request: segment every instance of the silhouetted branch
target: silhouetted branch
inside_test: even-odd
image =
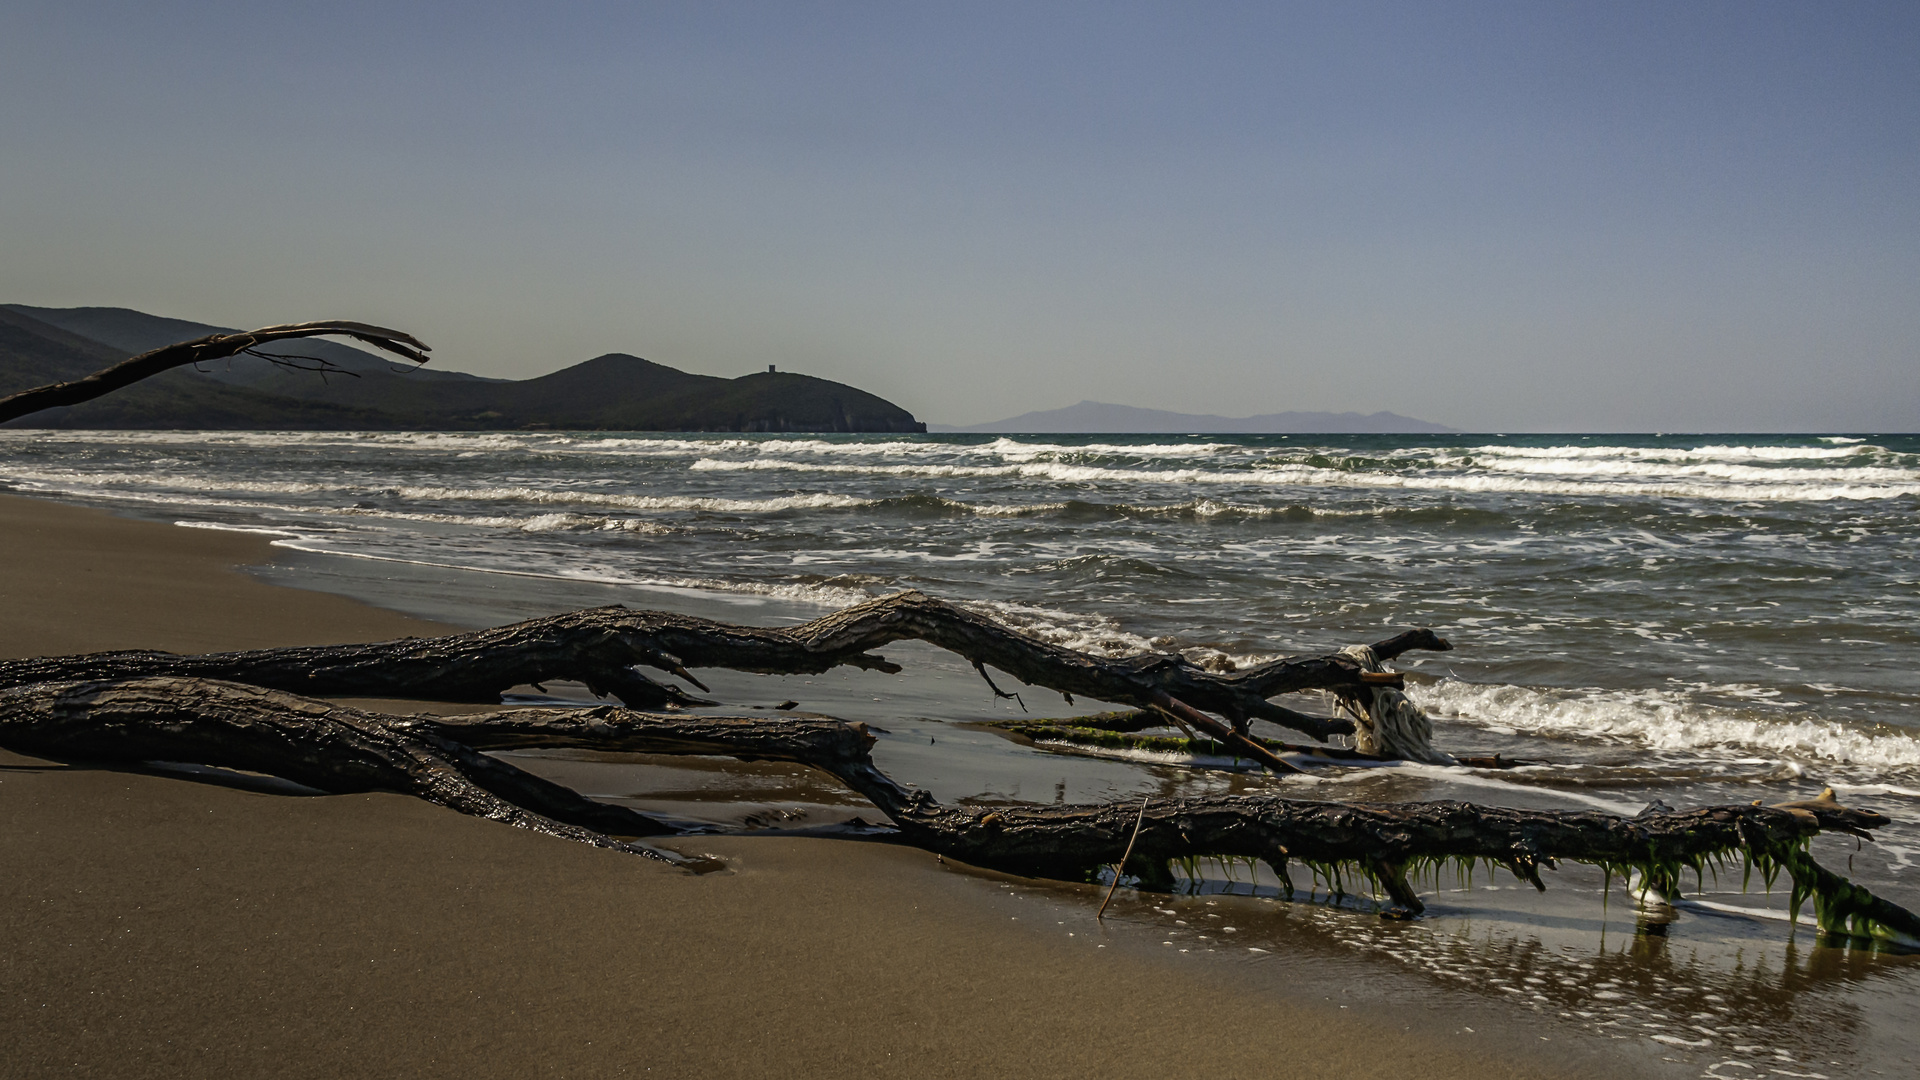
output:
[[[211,335],[147,352],[77,380],[33,388],[0,399],[0,424],[35,412],[84,402],[174,368],[249,353],[282,364],[280,357],[254,352],[255,347],[268,342],[318,336],[340,336],[352,338],[420,364],[427,363],[429,347],[407,333],[362,323],[334,320],[271,326],[240,333]]]

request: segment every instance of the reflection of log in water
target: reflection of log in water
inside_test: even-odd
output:
[[[980,807],[948,806],[881,773],[868,755],[874,737],[862,727],[825,719],[656,715],[615,708],[523,709],[452,717],[386,716],[252,686],[198,679],[152,678],[84,683],[35,683],[0,692],[0,746],[60,758],[187,761],[277,775],[325,791],[397,790],[476,815],[598,846],[629,847],[616,837],[657,836],[675,827],[627,809],[597,803],[480,752],[491,749],[563,747],[672,754],[710,754],[800,762],[828,771],[874,802],[913,844],[976,864],[1053,877],[1084,879],[1133,850],[1124,868],[1148,888],[1171,886],[1170,860],[1205,858],[1264,860],[1286,882],[1289,863],[1299,861],[1337,880],[1343,872],[1374,883],[1391,897],[1390,913],[1409,917],[1423,909],[1411,882],[1451,861],[1486,860],[1543,889],[1538,870],[1562,858],[1639,872],[1661,890],[1676,891],[1680,869],[1735,857],[1770,875],[1783,870],[1822,903],[1822,923],[1836,929],[1920,937],[1920,919],[1818,868],[1804,851],[1806,839],[1826,829],[1864,836],[1888,819],[1825,799],[1783,807],[1725,806],[1624,818],[1595,812],[1522,810],[1460,803],[1341,804],[1246,795],[1149,800],[1143,811],[1130,804]]]
[[[1336,910],[1294,907],[1276,913],[1272,918],[1311,931],[1285,934],[1286,947],[1338,956],[1367,955],[1420,975],[1438,985],[1560,1017],[1601,1034],[1679,1037],[1698,1053],[1733,1054],[1751,1061],[1757,1047],[1770,1058],[1782,1052],[1809,1064],[1856,1057],[1865,1025],[1857,994],[1883,984],[1890,974],[1884,958],[1864,948],[1800,948],[1792,937],[1770,944],[1746,942],[1735,965],[1716,962],[1712,951],[1634,932],[1631,914],[1625,934],[1605,933],[1594,950],[1558,948],[1535,935],[1522,914],[1517,923],[1491,926],[1474,915],[1418,933],[1401,924],[1356,918]],[[1243,935],[1262,929],[1253,911],[1234,913]],[[1799,1070],[1833,1074],[1832,1067]],[[1799,1068],[1777,1058],[1772,1065]]]

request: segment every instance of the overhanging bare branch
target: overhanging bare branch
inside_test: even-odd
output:
[[[277,341],[318,336],[340,336],[352,338],[421,365],[428,362],[429,347],[406,332],[356,322],[329,320],[316,322],[276,325],[240,333],[211,335],[147,352],[77,380],[33,388],[0,399],[0,424],[41,410],[76,405],[177,367],[253,352],[258,346]]]

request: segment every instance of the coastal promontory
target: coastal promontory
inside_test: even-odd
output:
[[[303,356],[290,367],[251,357],[167,372],[106,398],[34,415],[21,426],[92,429],[365,430],[580,430],[832,433],[925,431],[925,425],[900,406],[852,386],[768,366],[766,370],[732,379],[692,373],[623,353],[610,353],[528,380],[502,380],[431,368],[410,369],[345,345],[309,340],[293,351]],[[116,308],[40,308],[0,304],[0,394],[82,376],[141,352],[225,329]]]

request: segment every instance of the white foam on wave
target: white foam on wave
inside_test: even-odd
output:
[[[966,600],[960,604],[1043,641],[1079,651],[1115,655],[1128,655],[1156,650],[1153,641],[1122,629],[1114,619],[1052,609],[1030,604],[993,600]]]
[[[1864,446],[1861,440],[1852,440],[1849,445],[1823,447],[1787,446],[1712,445],[1697,447],[1644,447],[1613,445],[1584,445],[1528,446],[1488,444],[1454,452],[1478,458],[1591,459],[1658,462],[1733,461],[1782,461],[1840,459],[1859,456],[1868,451],[1886,452],[1883,448]]]
[[[1545,458],[1521,457],[1508,460],[1475,460],[1475,467],[1524,475],[1612,478],[1616,477],[1682,480],[1705,479],[1741,484],[1775,485],[1784,484],[1863,484],[1896,485],[1920,482],[1920,472],[1909,468],[1874,466],[1813,468],[1757,465],[1716,461],[1689,463],[1660,461],[1581,458]]]
[[[311,508],[310,513],[456,525],[475,528],[516,530],[531,533],[558,532],[620,532],[661,535],[679,530],[646,519],[566,513],[537,514],[524,517],[501,515],[470,515],[392,510]]]
[[[54,439],[96,445],[315,448],[331,446],[425,451],[469,457],[525,451],[540,454],[693,458],[687,467],[696,472],[795,472],[827,475],[951,479],[1001,478],[1067,485],[1188,485],[1329,488],[1588,497],[1665,497],[1749,501],[1873,500],[1920,495],[1920,468],[1915,455],[1861,442],[1758,446],[1721,444],[1687,447],[1573,444],[1538,446],[1484,444],[1470,448],[1400,447],[1372,452],[1368,468],[1345,468],[1345,458],[1273,456],[1273,447],[1226,442],[1073,443],[998,438],[986,443],[947,442],[937,437],[897,437],[873,440],[795,437],[598,435],[587,433],[88,432],[51,434]],[[293,480],[214,480],[203,474],[184,474],[177,468],[145,475],[119,468],[101,471],[115,482],[148,486],[295,493],[346,488]],[[1320,449],[1335,457],[1360,451],[1329,446]],[[506,489],[473,489],[468,492],[481,499]],[[0,439],[16,441],[28,432],[7,432]],[[79,475],[56,478],[81,483]]]
[[[192,495],[123,491],[115,489],[45,483],[24,484],[21,490],[40,495],[67,496],[117,503],[145,503],[172,508],[189,507],[211,510],[238,510],[250,512],[262,511],[307,514],[326,512],[323,508],[248,500],[224,499]]]
[[[1135,747],[1095,746],[1063,740],[1035,737],[1032,741],[1036,746],[1060,753],[1153,765],[1235,772],[1253,772],[1263,767],[1251,759],[1212,754],[1154,750]],[[1311,766],[1319,763],[1308,758],[1300,764]]]
[[[586,521],[585,516],[558,511],[531,519],[510,516],[410,510],[378,505],[342,505],[346,500],[396,496],[421,504],[450,502],[593,506],[632,511],[756,514],[816,509],[839,510],[882,505],[889,499],[825,493],[746,499],[693,496],[640,496],[559,488],[406,486],[209,478],[185,474],[45,470],[11,472],[7,477],[30,491],[186,507],[383,518],[532,531],[605,529],[647,530],[632,518],[601,517]],[[1122,515],[1271,518],[1303,514],[1325,518],[1370,517],[1392,512],[1392,507],[1328,508],[1296,503],[1278,507],[1203,498],[1174,504],[1104,504],[1098,508]],[[1065,512],[1070,504],[1062,501],[993,503],[930,497],[955,513],[1014,518]],[[335,501],[301,505],[251,498],[247,496],[332,495]]]
[[[262,511],[304,517],[348,517],[444,524],[491,529],[510,529],[533,533],[603,531],[661,534],[677,530],[645,519],[563,513],[538,514],[525,517],[501,515],[468,515],[407,510],[247,502],[186,495],[164,495],[91,490],[77,491],[42,487],[33,490],[50,494],[83,494],[90,498],[212,510]],[[297,526],[259,526],[233,522],[180,520],[177,526],[259,534],[298,539],[312,534],[344,531],[308,522]]]
[[[1659,750],[1696,751],[1729,748],[1803,761],[1856,766],[1879,772],[1904,774],[1920,768],[1920,739],[1904,733],[1874,733],[1840,722],[1815,718],[1790,719],[1701,704],[1682,694],[1658,690],[1548,690],[1501,684],[1477,684],[1447,678],[1437,683],[1409,686],[1408,695],[1431,712],[1483,726],[1533,734],[1615,739]]]
[[[1093,443],[1081,445],[1000,438],[984,444],[927,439],[860,440],[780,437],[689,439],[668,437],[581,437],[560,440],[555,447],[568,452],[655,455],[692,454],[702,455],[733,454],[763,457],[785,455],[862,459],[892,456],[910,458],[945,457],[968,461],[996,460],[1017,462],[1064,456],[1120,456],[1150,458],[1200,457],[1248,451],[1247,447],[1232,443],[1152,444]]]
[[[0,442],[14,441],[87,443],[99,445],[244,447],[249,448],[294,448],[340,446],[361,447],[370,445],[420,449],[470,451],[521,449],[565,438],[549,434],[468,432],[216,431],[164,430],[142,431],[116,430],[63,431],[12,431],[0,433]]]
[[[1095,443],[1080,445],[1049,443],[1028,443],[1002,437],[988,444],[970,448],[978,452],[992,454],[1010,462],[1025,462],[1047,457],[1074,456],[1126,456],[1152,458],[1208,457],[1237,452],[1248,452],[1250,448],[1232,443],[1158,443],[1136,444]]]
[[[815,493],[759,499],[744,499],[692,496],[642,496],[561,488],[545,489],[521,486],[464,488],[427,486],[403,486],[392,490],[401,498],[442,501],[497,502],[523,502],[537,504],[583,505],[615,507],[634,510],[723,512],[730,513],[767,513],[803,509],[848,508],[872,505],[875,500],[855,496],[827,493]]]
[[[1654,475],[1632,480],[1506,475],[1480,471],[1360,472],[1290,463],[1240,470],[1210,469],[1130,469],[1045,462],[999,465],[932,464],[858,464],[777,459],[730,460],[702,457],[688,467],[694,472],[790,472],[953,479],[1017,478],[1073,484],[1144,484],[1389,489],[1445,492],[1624,497],[1642,496],[1744,501],[1806,501],[1873,500],[1920,495],[1920,473],[1908,472],[1873,482],[1844,482],[1849,478],[1820,474],[1762,482],[1731,477]]]
[[[1632,816],[1645,807],[1644,800],[1625,799],[1564,788],[1544,788],[1539,786],[1518,784],[1498,776],[1487,775],[1466,767],[1437,765],[1406,761],[1395,761],[1361,767],[1361,762],[1337,762],[1343,773],[1322,777],[1327,784],[1351,784],[1368,782],[1379,771],[1426,777],[1454,787],[1472,787],[1507,793],[1509,797],[1536,801],[1543,796],[1624,816]],[[1331,764],[1323,760],[1319,764]]]
[[[559,452],[616,456],[677,456],[725,453],[754,454],[780,453],[795,454],[819,454],[860,457],[951,452],[965,448],[930,442],[886,441],[873,442],[857,441],[840,442],[820,439],[768,438],[719,438],[697,439],[669,437],[576,437],[555,445]]]
[[[313,480],[283,481],[260,479],[216,478],[201,475],[152,471],[134,473],[121,470],[91,471],[67,468],[37,469],[14,469],[7,470],[6,479],[16,482],[87,489],[102,488],[164,489],[176,492],[213,492],[233,494],[294,495],[357,491],[365,488]]]
[[[340,432],[118,431],[0,431],[0,443],[51,439],[104,445],[288,448],[331,447],[372,447],[433,452],[522,451],[578,455],[637,456],[645,457],[724,454],[761,455],[805,454],[832,457],[867,458],[883,456],[985,458],[1019,461],[1051,456],[1090,455],[1162,458],[1217,455],[1249,449],[1233,443],[1095,443],[1079,445],[1050,442],[1027,442],[1004,437],[985,443],[958,442],[932,438],[882,440],[777,436],[707,436],[541,432]]]
[[[813,604],[828,608],[839,609],[872,599],[874,594],[862,588],[825,583],[793,583],[761,582],[685,577],[655,577],[638,580],[639,584],[669,586],[707,592],[752,595]]]
[[[331,495],[347,498],[386,496],[421,502],[493,502],[606,507],[640,511],[682,511],[753,514],[812,509],[840,509],[870,506],[877,500],[835,493],[814,493],[754,499],[689,496],[646,496],[555,487],[508,486],[462,487],[423,485],[386,486],[378,484],[317,481],[285,481],[163,473],[86,472],[70,469],[9,471],[7,478],[16,482],[46,486],[70,493],[140,499],[165,504],[206,504],[192,492],[229,496],[216,505],[257,506],[262,509],[296,509],[306,512],[373,512],[402,518],[405,513],[380,507],[270,506],[230,501],[244,495]],[[461,520],[456,516],[439,515],[429,520]]]
[[[666,527],[643,519],[609,517],[571,513],[538,514],[526,519],[495,519],[510,527],[529,532],[586,531],[601,531],[659,533],[672,531]]]
[[[291,539],[298,538],[299,533],[293,530],[276,527],[245,525],[236,523],[188,520],[179,520],[171,523],[177,527],[266,536]]]
[[[330,555],[379,562],[476,573],[562,581],[575,581],[734,596],[756,596],[812,604],[827,608],[841,608],[873,598],[873,594],[861,588],[824,583],[757,582],[664,575],[629,574],[581,569],[545,570],[489,565],[481,561],[453,562],[380,553],[337,546],[324,537],[286,530],[259,530],[279,532],[284,538],[273,541],[274,546],[315,554]],[[179,522],[186,526],[222,529],[234,528],[225,524]]]

